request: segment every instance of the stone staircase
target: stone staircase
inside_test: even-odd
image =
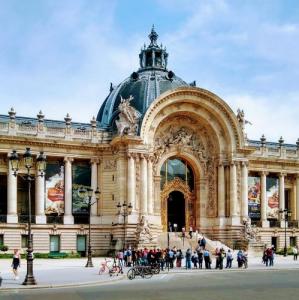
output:
[[[191,240],[188,234],[185,238],[182,237],[182,233],[180,232],[169,232],[169,233],[161,233],[158,238],[158,243],[159,247],[163,248],[167,248],[168,244],[168,234],[169,234],[169,247],[172,248],[175,246],[178,249],[185,251],[189,248],[193,250],[195,250],[198,246],[198,240],[199,238],[203,238],[203,235],[198,233],[198,234],[194,233],[192,238]],[[206,236],[204,236],[206,241],[206,247],[211,253],[215,253],[216,248],[222,248],[226,251],[231,248],[219,241],[210,239]]]

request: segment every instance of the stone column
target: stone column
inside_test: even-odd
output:
[[[159,175],[155,175],[154,178],[154,211],[155,214],[161,214],[161,198],[160,193],[161,177]]]
[[[248,175],[247,162],[242,162],[242,168],[241,189],[241,214],[242,218],[248,218]]]
[[[45,176],[40,176],[38,169],[36,169],[35,186],[35,214],[36,224],[46,224],[45,205]]]
[[[233,161],[230,165],[230,211],[231,225],[235,225],[240,223],[240,220],[238,220],[237,215],[237,176],[236,163],[234,162]]]
[[[147,185],[148,189],[147,194],[148,205],[147,206],[148,214],[153,214],[153,170],[152,157],[149,157],[148,161],[147,172]]]
[[[269,227],[269,221],[267,221],[267,203],[266,186],[266,176],[269,174],[266,172],[262,171],[260,175],[261,177],[261,217],[260,219],[262,223],[262,227]]]
[[[140,183],[141,187],[140,204],[140,210],[143,215],[146,215],[147,213],[147,172],[147,160],[145,156],[143,155],[141,155],[141,174],[140,178],[141,182]]]
[[[299,221],[299,174],[297,174],[296,179],[296,220]]]
[[[284,173],[280,173],[279,176],[279,210],[284,210],[285,208],[285,185],[284,181],[285,175]],[[284,221],[284,213],[281,213],[279,216],[281,222],[280,227],[284,227],[285,226]]]
[[[99,160],[97,159],[91,159],[90,164],[91,162],[91,187],[93,190],[92,203],[94,203],[91,207],[91,217],[96,217],[98,214],[98,201],[95,196],[95,193],[94,193],[98,187],[98,166]]]
[[[221,219],[225,217],[225,177],[224,166],[221,162],[218,167],[218,215],[219,221],[221,224]]]
[[[64,198],[65,202],[64,217],[64,224],[74,224],[74,218],[72,214],[72,165],[73,159],[71,158],[66,157],[64,160],[65,164],[64,166],[65,170],[64,169],[65,175],[65,180],[64,185],[65,189]]]
[[[14,176],[13,172],[11,168],[11,164],[9,160],[8,159],[8,163],[7,184],[7,223],[18,223],[17,206],[17,176]]]
[[[136,196],[136,176],[135,161],[134,156],[133,154],[129,154],[128,157],[128,179],[127,184],[128,200],[128,204],[131,203],[133,211],[134,210],[136,210],[136,200],[135,202]]]

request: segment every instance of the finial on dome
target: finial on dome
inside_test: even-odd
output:
[[[155,30],[154,26],[153,24],[151,31],[150,35],[149,33],[149,38],[151,42],[150,45],[151,46],[158,46],[157,43],[158,35]]]

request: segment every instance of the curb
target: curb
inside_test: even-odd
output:
[[[127,278],[126,271],[125,274],[115,277],[115,279],[108,278],[107,280],[99,281],[92,281],[80,283],[79,282],[75,283],[55,284],[49,284],[30,286],[25,286],[21,285],[16,287],[10,287],[0,288],[0,293],[15,290],[32,290],[58,288],[69,288],[76,287],[95,286],[99,286],[107,284],[112,284],[118,282]],[[229,272],[251,272],[262,271],[266,272],[271,271],[281,271],[286,270],[284,271],[298,270],[299,266],[295,267],[289,268],[291,267],[283,268],[274,267],[262,268],[246,268],[248,269],[241,268],[225,269],[221,270],[217,269],[197,269],[177,271],[173,270],[173,271],[163,271],[158,275],[163,275],[180,274],[184,275],[187,274],[191,275],[198,274],[217,274]]]
[[[106,279],[108,280],[98,281],[92,281],[80,283],[79,282],[75,283],[55,284],[34,285],[30,286],[25,286],[21,285],[16,287],[9,287],[1,288],[0,286],[0,295],[2,291],[22,290],[32,290],[56,288],[66,288],[90,286],[98,286],[103,285],[109,283],[111,284],[125,279],[127,275],[121,275],[116,277],[118,278],[111,280]]]

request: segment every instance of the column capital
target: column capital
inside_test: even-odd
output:
[[[91,158],[90,161],[91,164],[95,163],[98,164],[102,161],[98,158]]]
[[[148,155],[143,153],[140,154],[140,159],[146,159],[147,160],[148,159]]]
[[[129,152],[128,151],[127,156],[128,159],[132,159],[136,160],[138,156],[138,154],[134,152]]]
[[[247,161],[241,161],[241,166],[244,167],[248,167],[249,166],[249,162]]]
[[[269,173],[268,171],[262,171],[264,170],[260,171],[259,170],[260,175],[266,176],[270,174]]]
[[[280,172],[279,175],[280,179],[282,177],[286,177],[287,175],[288,174],[284,172]]]
[[[64,157],[64,161],[65,163],[68,162],[72,163],[74,160],[74,158],[70,157]]]
[[[229,164],[229,166],[234,167],[232,166],[237,166],[237,163],[239,162],[235,161],[230,161]]]

